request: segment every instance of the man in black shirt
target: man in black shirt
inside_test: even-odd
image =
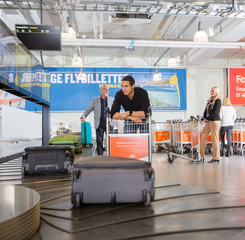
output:
[[[132,121],[135,123],[142,123],[142,119],[147,117],[147,114],[150,103],[147,91],[141,88],[137,87],[135,87],[135,80],[132,76],[128,75],[122,79],[121,84],[121,90],[116,93],[114,101],[112,107],[111,111],[111,115],[113,119],[124,120],[128,120],[128,122]],[[121,106],[124,108],[125,112],[120,113],[120,110]]]

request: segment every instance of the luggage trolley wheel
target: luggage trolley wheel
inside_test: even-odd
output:
[[[168,163],[172,164],[174,161],[174,156],[169,154],[168,155],[168,160],[167,158],[168,162]]]
[[[202,158],[198,159],[197,163],[203,163],[204,161],[205,160],[201,157]]]

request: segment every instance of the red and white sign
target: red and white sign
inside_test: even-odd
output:
[[[232,104],[233,105],[245,105],[245,68],[230,68],[229,71],[229,97]]]
[[[119,157],[132,158],[144,160],[148,161],[148,154],[149,156],[148,147],[148,136],[125,136],[111,137],[110,140],[110,155],[113,156]]]

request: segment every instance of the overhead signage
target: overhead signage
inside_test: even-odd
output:
[[[230,68],[229,71],[228,84],[229,88],[228,86],[229,97],[232,104],[233,105],[245,105],[245,68]]]
[[[155,73],[155,69],[147,68],[83,68],[83,72],[85,76],[80,74],[80,68],[46,68],[50,74],[51,94],[51,111],[84,111],[90,104],[93,98],[100,95],[100,89],[103,84],[107,84],[110,89],[109,95],[114,97],[117,91],[121,90],[121,81],[124,76],[129,75],[133,76],[136,82],[136,86],[144,88],[148,93],[153,110],[186,110],[186,69],[158,69],[158,71],[162,76],[156,80],[152,80]]]

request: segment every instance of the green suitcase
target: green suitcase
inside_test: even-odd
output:
[[[58,135],[49,140],[49,145],[58,145],[67,146],[72,148],[74,153],[81,153],[83,149],[82,142],[81,133],[79,132],[73,132],[75,133],[70,133],[66,134]]]

